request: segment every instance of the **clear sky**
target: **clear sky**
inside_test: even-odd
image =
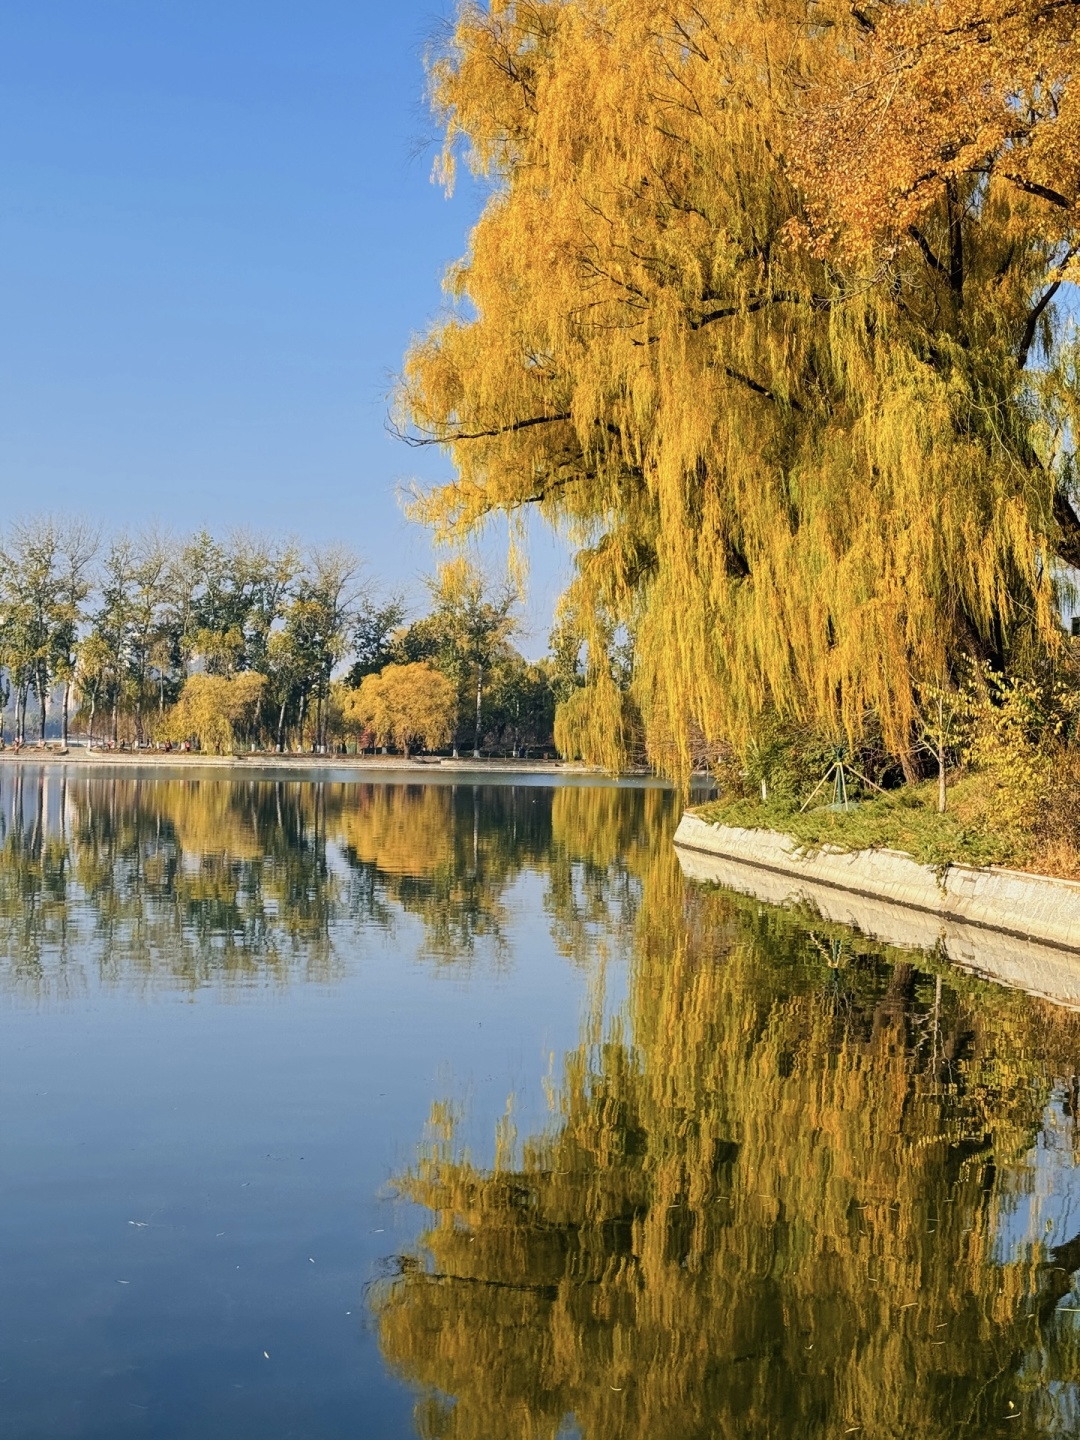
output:
[[[409,338],[440,312],[442,269],[461,252],[483,196],[466,182],[451,202],[429,181],[435,132],[424,103],[423,52],[451,0],[0,0],[0,516],[74,511],[110,526],[229,529],[237,525],[309,541],[346,540],[365,557],[374,573],[421,596],[418,577],[433,567],[428,536],[403,518],[396,493],[401,483],[448,474],[447,462],[434,453],[411,451],[385,433],[388,394]],[[564,566],[558,545],[536,533],[527,653],[540,653]]]

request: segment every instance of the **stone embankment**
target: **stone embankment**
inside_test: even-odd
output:
[[[881,850],[845,852],[830,846],[808,851],[791,837],[775,832],[707,824],[695,815],[685,813],[674,836],[680,860],[688,877],[720,884],[774,904],[811,903],[825,919],[848,924],[885,943],[926,950],[940,946],[950,959],[966,969],[1080,1009],[1080,883],[1003,869],[950,865],[941,874],[900,852]]]

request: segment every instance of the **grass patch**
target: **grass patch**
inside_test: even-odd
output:
[[[881,848],[903,851],[921,863],[940,868],[949,864],[1030,866],[1033,856],[1030,836],[1003,831],[994,821],[994,797],[983,776],[970,774],[959,778],[949,791],[949,808],[944,815],[937,812],[937,785],[936,780],[866,799],[845,813],[822,806],[800,812],[796,804],[788,800],[719,799],[692,811],[705,822],[783,832],[811,851],[827,845],[850,851]]]

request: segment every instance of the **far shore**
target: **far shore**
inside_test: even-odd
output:
[[[32,765],[53,764],[71,767],[215,768],[233,770],[270,769],[310,772],[336,771],[434,773],[472,776],[549,775],[554,781],[562,777],[589,776],[611,779],[655,779],[650,770],[638,769],[615,776],[595,766],[560,760],[423,756],[288,753],[256,751],[211,756],[197,752],[146,750],[89,750],[82,746],[64,748],[55,743],[42,746],[27,746],[16,752],[9,744],[0,753],[0,764]]]

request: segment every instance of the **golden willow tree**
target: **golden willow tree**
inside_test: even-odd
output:
[[[452,312],[410,350],[400,396],[402,424],[414,441],[447,448],[457,479],[420,497],[414,511],[451,541],[533,506],[576,545],[576,572],[562,616],[584,641],[589,704],[575,703],[572,728],[577,749],[612,762],[612,737],[629,736],[625,701],[608,664],[612,639],[627,630],[636,640],[632,690],[653,759],[671,773],[686,773],[692,735],[740,744],[767,711],[857,736],[872,717],[908,770],[920,697],[968,654],[1003,669],[1018,652],[1055,643],[1054,556],[1080,554],[1061,454],[1061,394],[1031,362],[1054,342],[1052,278],[1072,243],[1074,185],[1047,199],[1064,153],[1022,131],[1018,93],[1043,83],[1038,65],[1026,78],[1002,63],[986,81],[998,97],[996,153],[1024,152],[1013,180],[1005,163],[947,164],[923,186],[918,146],[957,146],[971,107],[949,88],[953,67],[930,49],[922,81],[875,41],[872,18],[837,3],[615,0],[466,3],[431,71],[434,105],[444,125],[447,179],[460,152],[492,188],[464,260],[449,273]],[[876,219],[895,205],[889,144],[854,140],[864,71],[880,102],[895,81],[915,97],[894,131],[905,134],[920,97],[924,121],[906,141],[912,158],[900,232],[883,243]],[[874,156],[874,202],[847,201],[848,144]],[[976,45],[957,81],[983,96]],[[898,25],[947,10],[881,6]],[[949,97],[940,119],[932,84]]]

